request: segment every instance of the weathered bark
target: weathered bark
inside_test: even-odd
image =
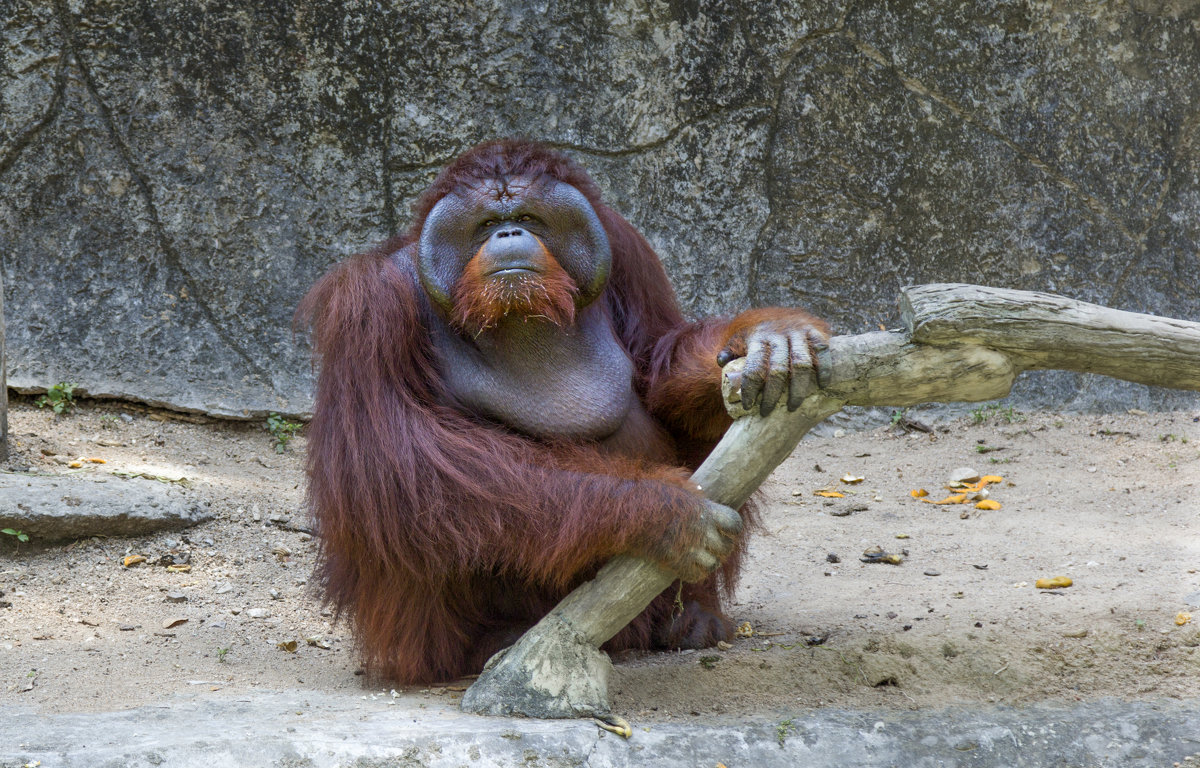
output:
[[[7,436],[8,432],[7,413],[7,395],[6,372],[4,305],[3,297],[4,293],[2,275],[0,275],[0,462],[7,460],[8,454]]]
[[[1115,310],[1046,294],[941,283],[904,289],[900,302],[907,329],[833,338],[819,357],[813,390],[795,413],[779,407],[765,418],[746,414],[735,401],[729,404],[737,419],[693,477],[709,499],[733,507],[739,507],[791,451],[809,429],[846,405],[900,406],[937,401],[983,401],[1005,396],[1019,372],[1040,367],[1097,373],[1166,387],[1200,390],[1200,324]],[[497,655],[464,697],[462,707],[469,712],[547,717],[572,717],[607,713],[607,658],[597,647],[615,634],[676,579],[674,574],[645,559],[621,555],[604,566],[593,580],[578,587],[513,646]],[[727,400],[736,400],[725,377]],[[725,369],[733,373],[738,360]]]

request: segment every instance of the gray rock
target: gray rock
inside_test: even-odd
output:
[[[411,201],[445,162],[479,140],[516,133],[543,138],[585,162],[611,202],[642,230],[662,256],[687,310],[705,315],[761,304],[807,305],[844,334],[898,325],[897,290],[912,283],[955,280],[1048,291],[1126,309],[1200,321],[1200,294],[1186,277],[1200,272],[1200,136],[1194,97],[1200,68],[1195,0],[1035,5],[986,0],[953,8],[934,2],[759,0],[720,6],[635,0],[627,9],[587,3],[328,4],[60,3],[12,0],[0,38],[0,260],[8,317],[9,385],[38,392],[60,381],[78,382],[85,393],[234,416],[308,412],[312,379],[307,350],[292,339],[291,315],[301,294],[328,265],[405,227]],[[1051,371],[1020,378],[1013,394],[1024,405],[1115,408],[1194,407],[1197,396]]]
[[[135,479],[125,480],[114,478],[102,482],[71,476],[34,476],[0,473],[0,528],[13,528],[41,540],[71,539],[95,535],[133,537],[163,530],[177,530],[211,519],[212,515],[207,503],[191,498],[182,491],[153,481]]]

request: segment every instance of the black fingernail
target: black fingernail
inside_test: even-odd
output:
[[[717,356],[716,360],[719,366],[723,367],[735,358],[734,354],[728,350],[722,350]]]

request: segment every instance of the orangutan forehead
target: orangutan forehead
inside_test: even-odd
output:
[[[542,194],[549,190],[556,182],[552,179],[545,177],[533,178],[525,176],[510,176],[482,179],[474,181],[463,190],[465,196],[480,202],[491,202],[506,203],[515,202],[526,198],[531,194]]]

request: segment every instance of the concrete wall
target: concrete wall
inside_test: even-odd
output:
[[[405,226],[412,197],[459,151],[485,138],[521,133],[566,149],[589,167],[609,197],[657,246],[689,311],[702,315],[770,303],[807,305],[845,334],[897,324],[896,289],[913,282],[958,281],[1048,291],[1122,308],[1200,321],[1200,2],[1193,0],[938,3],[803,1],[428,2],[7,0],[0,24],[0,260],[8,306],[9,385],[29,392],[67,379],[88,392],[228,415],[307,411],[312,372],[288,325],[298,297],[329,264]],[[1021,384],[1021,402],[1051,406],[1145,408],[1196,403],[1194,397],[1066,374],[1048,374]]]

